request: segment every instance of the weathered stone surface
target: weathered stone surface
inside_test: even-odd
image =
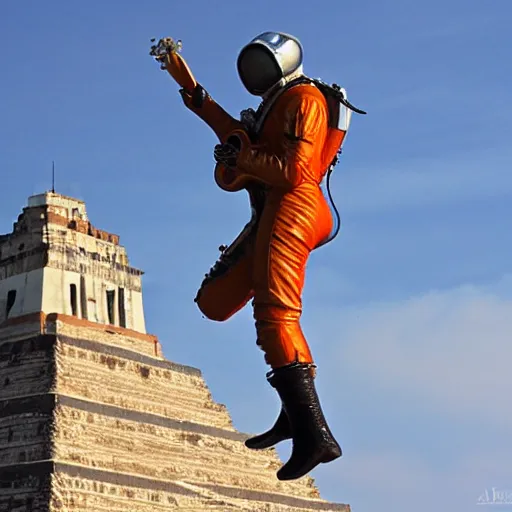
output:
[[[57,334],[76,339],[87,340],[102,343],[108,346],[123,348],[138,353],[162,359],[161,348],[156,337],[129,331],[125,329],[117,329],[113,326],[100,326],[96,329],[92,329],[93,323],[62,315],[49,315],[46,325],[46,332],[50,334]]]
[[[180,420],[191,421],[229,429],[233,429],[229,415],[224,406],[214,403],[207,387],[199,373],[185,367],[165,365],[156,360],[142,359],[135,355],[131,357],[124,357],[118,352],[111,355],[77,346],[80,342],[69,344],[61,337],[56,359],[59,367],[56,389],[63,394],[83,398],[142,412],[146,412]]]
[[[6,342],[0,345],[0,400],[4,400],[9,398],[37,394],[50,391],[55,381],[56,364],[54,351],[55,337],[41,335],[20,341]]]
[[[18,507],[11,509],[49,511],[160,511],[164,508],[174,510],[237,510],[279,512],[304,510],[349,511],[348,506],[330,504],[320,499],[318,491],[309,477],[290,482],[279,482],[274,474],[281,464],[274,450],[250,451],[243,444],[246,435],[235,430],[225,407],[214,402],[199,370],[174,363],[127,348],[129,344],[108,345],[94,330],[81,329],[82,338],[61,334],[58,327],[54,334],[41,334],[22,340],[0,342],[0,375],[6,375],[10,383],[0,386],[0,488],[0,507]],[[4,489],[1,483],[13,478],[19,487]],[[47,509],[43,505],[42,496],[47,496]]]
[[[49,461],[30,464],[13,465],[8,467],[0,466],[0,512],[50,512],[51,478],[53,464]]]
[[[88,219],[85,202],[51,192],[29,197],[28,203],[14,224],[12,232],[0,237],[0,324],[6,320],[37,312],[68,314],[100,324],[111,324],[145,332],[142,296],[141,270],[130,266],[125,248],[120,245],[118,236],[95,228]]]

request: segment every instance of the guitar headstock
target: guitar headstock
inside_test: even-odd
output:
[[[180,40],[175,41],[172,37],[167,37],[159,40],[156,44],[152,44],[149,54],[158,62],[161,64],[161,69],[165,69],[166,65],[166,60],[169,55],[173,53],[177,53],[181,51],[182,47],[182,41]],[[156,38],[152,38],[150,43],[155,43]]]

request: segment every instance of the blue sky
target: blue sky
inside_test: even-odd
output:
[[[4,2],[0,9],[0,174],[0,232],[8,232],[28,196],[51,187],[51,161],[56,160],[57,191],[87,200],[90,218],[97,226],[120,234],[134,266],[143,267],[147,329],[160,337],[167,358],[201,368],[216,400],[228,405],[237,428],[247,432],[263,430],[274,420],[279,404],[265,380],[266,366],[256,344],[250,308],[224,325],[204,321],[192,302],[198,285],[218,255],[217,247],[232,240],[250,215],[246,195],[222,193],[213,183],[212,132],[183,107],[175,85],[148,56],[149,37],[171,35],[184,41],[183,55],[207,90],[232,114],[257,103],[239,84],[235,64],[237,52],[251,37],[265,30],[283,30],[298,36],[305,46],[305,72],[345,86],[353,103],[369,112],[368,117],[355,116],[341,163],[332,179],[332,190],[344,224],[338,239],[312,256],[306,285],[304,325],[319,367],[318,385],[327,416],[344,449],[344,457],[313,472],[324,498],[350,503],[355,512],[387,511],[480,510],[476,499],[491,487],[512,490],[510,387],[512,308],[511,218],[512,212],[510,65],[512,4],[505,0],[384,1],[269,2],[178,2],[69,2]]]

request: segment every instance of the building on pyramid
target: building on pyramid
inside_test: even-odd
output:
[[[164,359],[158,338],[146,333],[141,284],[142,271],[130,266],[125,249],[119,243],[119,237],[96,228],[89,222],[84,202],[51,192],[30,197],[10,234],[0,236],[0,511],[22,512],[72,511],[77,512],[154,512],[166,510],[209,511],[350,511],[349,505],[333,504],[322,499],[310,476],[291,482],[279,482],[274,474],[281,464],[275,450],[250,451],[242,443],[248,437],[235,429],[225,406],[214,402],[199,370]]]

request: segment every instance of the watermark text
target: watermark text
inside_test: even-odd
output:
[[[512,505],[512,490],[508,490],[500,489],[493,487],[491,489],[487,489],[478,497],[477,504],[480,505]]]

